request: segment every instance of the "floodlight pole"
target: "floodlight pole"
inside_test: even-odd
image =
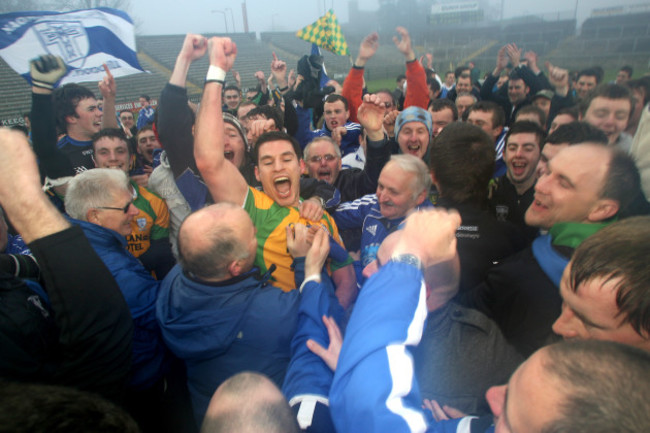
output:
[[[226,14],[223,10],[213,10],[210,12],[215,13],[219,13],[223,15],[224,19],[225,29],[226,29],[226,33],[229,33],[227,21]]]

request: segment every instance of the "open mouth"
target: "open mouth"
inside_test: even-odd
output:
[[[407,147],[407,153],[412,154],[416,156],[418,156],[419,153],[421,149],[421,145],[420,145],[416,143],[414,144],[408,144]]]
[[[279,177],[274,180],[274,187],[277,193],[280,198],[286,198],[290,196],[291,190],[291,184],[289,179],[286,175],[282,177]]]
[[[548,207],[543,204],[540,200],[536,199],[535,199],[532,204],[533,209],[537,211],[544,210],[548,208]]]
[[[225,159],[226,159],[232,162],[234,159],[234,152],[232,151],[224,151],[224,155]]]
[[[524,174],[527,166],[527,163],[513,163],[512,167],[513,169],[513,174],[516,176],[520,176]]]
[[[319,179],[323,180],[327,180],[331,178],[331,171],[327,170],[320,170],[322,171],[318,171],[317,176]]]

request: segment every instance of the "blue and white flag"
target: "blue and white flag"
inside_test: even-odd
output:
[[[19,12],[0,15],[0,56],[7,62],[9,66],[31,83],[29,71],[29,61],[41,55],[50,54],[61,56],[69,69],[68,74],[61,80],[60,85],[75,82],[100,81],[105,74],[102,64],[106,63],[114,77],[144,72],[137,61],[133,22],[125,12],[108,7],[67,12]]]

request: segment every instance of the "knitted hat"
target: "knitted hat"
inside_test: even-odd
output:
[[[406,123],[415,122],[420,122],[424,124],[427,128],[429,132],[429,136],[433,135],[432,134],[432,119],[431,115],[428,111],[416,106],[410,106],[402,111],[398,116],[396,120],[395,127],[395,137],[398,137],[401,129]]]
[[[228,113],[223,113],[223,121],[229,123],[236,128],[243,140],[245,147],[246,151],[250,150],[248,141],[247,140],[247,135],[244,128],[236,117]]]

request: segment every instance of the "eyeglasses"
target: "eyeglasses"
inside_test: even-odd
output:
[[[338,158],[337,157],[336,155],[328,154],[324,154],[326,155],[318,156],[313,156],[309,158],[308,159],[309,162],[316,163],[320,163],[323,158],[326,162],[330,162]]]
[[[131,205],[133,204],[133,201],[129,201],[124,207],[124,208],[115,207],[99,206],[95,208],[97,209],[112,210],[116,210],[121,211],[125,214],[127,214]]]

